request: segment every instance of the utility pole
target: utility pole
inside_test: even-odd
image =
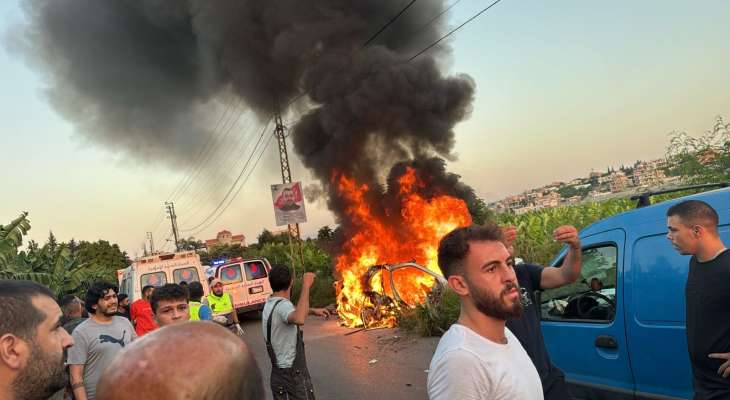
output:
[[[286,135],[280,112],[279,105],[275,104],[274,116],[276,125],[274,133],[278,142],[282,180],[283,184],[291,183],[292,181],[288,158],[288,153],[286,143]],[[298,255],[298,259],[301,266],[302,273],[306,272],[304,262],[301,240],[299,224],[288,224],[290,252],[293,261],[296,260],[294,247],[296,246]]]
[[[146,235],[149,242],[149,249],[150,254],[154,254],[155,250],[154,249],[153,235],[152,232],[147,232],[147,234]]]
[[[167,210],[171,222],[172,234],[173,232],[175,247],[176,251],[179,251],[179,243],[178,230],[175,211],[173,202],[165,202],[165,206]]]

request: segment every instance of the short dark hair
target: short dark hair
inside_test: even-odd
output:
[[[489,241],[502,242],[503,236],[501,228],[494,223],[488,222],[483,225],[473,225],[466,227],[457,228],[446,235],[440,240],[438,251],[438,263],[444,277],[447,278],[452,275],[460,273],[463,262],[469,251],[469,241]]]
[[[128,295],[123,293],[118,295],[118,302],[120,303],[124,300],[128,298]]]
[[[686,200],[670,207],[667,211],[667,217],[678,216],[686,226],[697,225],[701,225],[714,231],[716,231],[719,223],[719,217],[715,209],[705,202],[698,200]]]
[[[0,336],[9,333],[29,341],[34,339],[36,334],[37,328],[46,318],[45,313],[35,307],[32,303],[32,298],[40,296],[46,296],[52,299],[56,299],[51,291],[44,286],[34,282],[21,280],[0,280]]]
[[[194,281],[195,282],[191,282],[188,286],[188,289],[191,301],[192,300],[194,300],[199,301],[200,299],[204,294],[204,290],[203,286],[200,282]]]
[[[155,286],[150,285],[146,285],[142,288],[141,293],[144,298],[146,292],[155,288]]]
[[[286,266],[282,265],[274,265],[269,272],[269,280],[272,291],[276,292],[288,289],[292,281],[292,277],[290,269]]]
[[[108,292],[110,290],[114,290],[114,292],[118,292],[118,287],[112,283],[101,281],[97,281],[92,284],[87,291],[85,297],[85,308],[88,313],[93,314],[95,313],[95,309],[92,307],[98,305],[100,299],[104,297]]]
[[[60,302],[60,306],[64,315],[67,315],[72,312],[76,310],[80,305],[80,301],[77,301],[77,296],[70,294],[62,297]]]
[[[166,301],[183,300],[187,302],[188,298],[187,293],[179,284],[169,283],[155,289],[152,295],[150,300],[152,311],[156,314],[157,309],[159,301]]]

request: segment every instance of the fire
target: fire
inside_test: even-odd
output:
[[[337,292],[338,312],[345,326],[390,327],[396,324],[395,309],[400,305],[394,304],[391,285],[391,278],[402,301],[411,306],[423,302],[435,282],[434,278],[418,270],[405,268],[394,272],[392,277],[374,266],[412,261],[440,274],[437,262],[437,251],[439,240],[454,228],[471,224],[471,218],[464,200],[445,195],[425,198],[418,193],[427,184],[419,178],[415,169],[409,167],[399,179],[398,201],[400,215],[381,217],[376,214],[366,199],[369,187],[341,174],[335,174],[334,179],[338,186],[338,192],[347,203],[346,212],[356,231],[345,244],[336,262],[336,269],[341,277]]]

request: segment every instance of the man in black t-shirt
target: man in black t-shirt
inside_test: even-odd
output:
[[[695,400],[730,399],[730,307],[730,290],[728,286],[730,279],[730,254],[719,236],[718,229],[719,218],[717,212],[706,203],[696,200],[688,200],[670,207],[667,212],[668,233],[667,237],[678,252],[683,255],[692,255],[685,289],[686,305],[686,328],[689,356],[692,365]]]
[[[576,227],[566,225],[557,228],[553,233],[554,239],[569,246],[563,265],[559,268],[520,263],[515,263],[515,271],[522,294],[523,313],[519,319],[508,320],[506,325],[519,340],[533,362],[540,376],[545,400],[562,400],[571,398],[567,386],[563,372],[551,363],[544,341],[541,329],[539,307],[534,298],[534,291],[560,287],[572,283],[580,276],[581,268],[581,246]],[[516,228],[512,227],[503,228],[505,245],[512,255],[514,255],[514,242],[517,236]]]

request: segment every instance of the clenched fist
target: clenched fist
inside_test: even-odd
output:
[[[565,225],[557,228],[553,231],[553,238],[557,241],[568,245],[574,249],[580,249],[580,240],[578,236],[578,230],[573,226],[569,225]]]
[[[312,285],[314,281],[316,275],[311,272],[307,272],[303,274],[302,281],[302,286],[305,287],[310,288]]]

